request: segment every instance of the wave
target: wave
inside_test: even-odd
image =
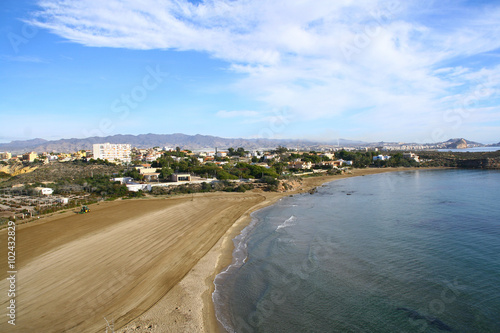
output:
[[[232,263],[223,271],[216,276],[214,280],[214,291],[212,294],[212,299],[214,306],[217,319],[227,332],[235,332],[231,324],[231,320],[229,314],[225,313],[224,306],[228,304],[228,295],[223,293],[221,289],[229,290],[227,283],[227,278],[245,264],[248,254],[248,238],[251,232],[260,221],[259,219],[254,216],[255,212],[251,214],[252,219],[250,224],[242,230],[240,234],[233,239],[234,246]]]
[[[287,219],[280,225],[276,228],[276,231],[281,230],[279,229],[285,228],[291,226],[295,224],[296,218],[293,214],[291,217]]]

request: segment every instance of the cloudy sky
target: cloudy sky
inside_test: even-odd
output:
[[[0,114],[2,122],[0,142],[39,137],[49,139],[125,134],[166,133],[205,134],[226,137],[301,138],[334,142],[339,138],[373,141],[437,142],[456,137],[487,143],[500,142],[500,5],[498,1],[422,0],[409,1],[343,0],[214,0],[198,1],[176,0],[45,0],[41,1],[3,0],[0,9]]]

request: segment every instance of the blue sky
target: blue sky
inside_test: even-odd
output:
[[[37,138],[53,139],[121,134],[168,133],[204,134],[231,137],[293,138],[335,141],[340,138],[374,141],[436,142],[459,136],[485,143],[500,142],[500,4],[496,1],[377,1],[323,0],[307,1],[219,0],[208,1],[58,0],[26,1],[4,0],[0,8],[0,114],[2,121],[1,142]]]

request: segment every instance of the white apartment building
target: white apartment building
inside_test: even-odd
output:
[[[103,143],[101,144],[93,144],[93,159],[101,159],[105,160],[112,161],[118,160],[124,162],[131,162],[131,144],[117,144]]]
[[[415,154],[410,152],[411,153],[403,153],[403,157],[408,159],[412,159],[417,162],[421,162],[419,160],[419,156]]]
[[[373,159],[373,161],[382,160],[380,161],[388,160],[392,157],[388,155],[377,155],[379,156],[374,156]]]

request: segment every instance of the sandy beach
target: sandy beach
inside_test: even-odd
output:
[[[123,200],[92,205],[89,214],[63,213],[18,226],[16,236],[17,292],[16,299],[17,311],[16,326],[9,325],[5,319],[0,322],[0,332],[105,332],[114,326],[114,332],[217,332],[221,330],[216,320],[211,297],[214,277],[231,262],[233,245],[232,240],[250,221],[251,212],[271,204],[285,196],[307,191],[326,182],[342,178],[394,171],[417,170],[401,168],[354,170],[351,174],[305,178],[300,189],[283,193],[250,191],[245,193],[211,193],[180,197],[153,199]],[[4,245],[0,250],[2,267],[7,267],[7,249]],[[1,290],[8,290],[6,269],[2,271]],[[6,229],[0,231],[1,244],[6,244]],[[8,304],[3,295],[0,303],[4,310]]]

